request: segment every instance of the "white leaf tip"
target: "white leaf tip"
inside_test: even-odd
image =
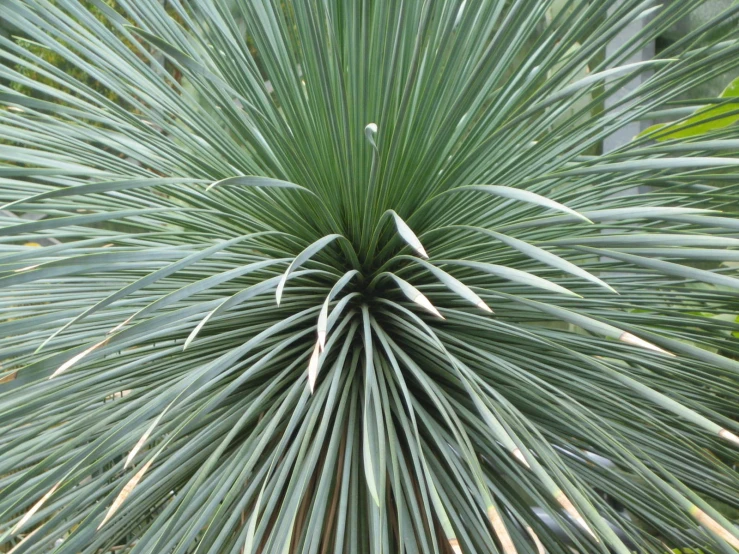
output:
[[[99,530],[111,519],[142,478],[153,462],[156,455],[154,456],[128,481],[110,507],[102,521],[96,529]]]
[[[504,554],[517,554],[517,550],[505,525],[500,514],[494,505],[488,507],[487,512],[488,518],[501,544]]]
[[[222,179],[212,183],[206,187],[205,192],[207,192],[225,180],[223,179]]]
[[[532,539],[535,545],[537,550],[537,554],[546,554],[545,548],[538,536],[530,526],[526,526],[526,530]]]
[[[477,303],[477,307],[484,311],[488,313],[494,313],[493,311],[484,301],[480,300],[481,301]]]
[[[627,344],[637,346],[674,357],[674,354],[663,349],[630,333],[628,332],[623,332],[619,339],[621,341]]]
[[[96,349],[102,346],[108,342],[109,338],[107,338],[92,346],[74,356],[60,366],[48,379],[51,379],[66,371],[83,358]]]
[[[739,540],[729,531],[705,512],[696,506],[694,506],[690,509],[690,513],[694,516],[697,521],[706,527],[736,549],[739,550]]]
[[[22,528],[43,505],[54,493],[63,482],[59,481],[38,501],[34,505],[13,528],[10,534],[13,535],[22,529]]]
[[[377,133],[378,128],[375,123],[369,123],[364,130],[365,136],[367,140],[375,151],[375,155],[378,155],[378,150],[377,145],[374,138]]]
[[[517,448],[512,451],[513,456],[523,465],[530,470],[530,466],[523,454],[519,448]]]
[[[722,429],[718,432],[719,436],[725,439],[738,445],[739,445],[739,436],[726,429]]]
[[[318,365],[321,347],[319,342],[316,342],[314,349],[309,362],[308,369],[308,383],[312,395],[315,389],[315,384],[317,380],[318,370]]]
[[[555,494],[555,498],[565,511],[585,530],[591,535],[596,542],[601,542],[596,535],[574,506],[568,497],[560,490]]]
[[[131,319],[135,316],[131,316],[125,320],[121,323],[109,331],[108,330],[107,334],[111,334],[114,333],[119,330],[131,321]]]
[[[36,264],[14,270],[14,273],[16,273],[28,271],[38,268],[41,264]]]

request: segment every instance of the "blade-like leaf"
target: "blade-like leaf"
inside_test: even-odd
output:
[[[593,223],[590,219],[584,215],[562,204],[533,192],[523,189],[497,185],[469,185],[453,190],[458,191],[465,191],[470,190],[483,192],[492,195],[533,204],[569,214],[589,223]]]
[[[284,288],[287,280],[292,272],[299,268],[303,264],[329,244],[342,236],[337,234],[333,234],[324,237],[316,241],[310,245],[294,258],[283,275],[277,286],[276,293],[276,301],[279,306]]]
[[[416,251],[421,257],[428,259],[428,256],[419,239],[411,229],[399,215],[395,211],[391,210],[389,212],[393,218],[398,232],[402,239]]]

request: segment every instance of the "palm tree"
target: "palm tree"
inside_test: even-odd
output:
[[[739,66],[738,29],[724,23],[739,12],[739,5],[665,49],[653,61],[628,63],[629,57],[701,3],[690,0],[659,7],[650,0],[189,0],[90,0],[5,0],[1,17],[27,39],[2,38],[0,77],[18,86],[0,88],[0,204],[0,380],[0,544],[16,553],[465,553],[663,552],[686,547],[729,554],[739,547],[739,536],[724,508],[739,507],[739,424],[738,301],[739,222],[736,218],[739,137],[732,97],[702,101],[703,112],[678,100],[687,90]],[[600,141],[631,122],[660,116],[676,121],[603,155]],[[638,17],[644,29],[607,56],[603,47]],[[50,52],[74,72],[49,64],[43,52]],[[639,76],[627,95],[613,96]]]

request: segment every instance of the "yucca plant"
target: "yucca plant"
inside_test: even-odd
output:
[[[694,86],[739,67],[736,6],[645,62],[628,62],[631,56],[698,5],[699,1],[606,0],[118,0],[114,9],[101,0],[5,0],[0,16],[25,39],[1,38],[0,123],[0,360],[0,545],[19,553],[465,553],[665,552],[676,547],[731,554],[739,547],[739,534],[723,508],[739,506],[739,368],[737,280],[739,127],[718,124],[706,134],[686,132],[694,106],[677,100]],[[662,126],[604,155],[601,140],[632,122],[658,117],[678,121],[679,137]],[[733,96],[698,103],[723,107],[713,119],[734,121]],[[616,49],[604,48],[637,19],[644,24]],[[71,75],[46,62],[45,50],[77,70]]]

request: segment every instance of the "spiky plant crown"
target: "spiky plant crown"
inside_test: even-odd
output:
[[[7,0],[1,16],[29,40],[2,39],[1,77],[34,93],[22,96],[7,84],[1,91],[0,321],[0,542],[16,552],[254,553],[474,553],[659,552],[686,545],[728,554],[739,546],[736,530],[713,502],[739,506],[738,449],[737,277],[739,220],[735,219],[739,139],[736,125],[703,134],[655,131],[606,154],[596,154],[601,140],[631,122],[662,115],[687,121],[691,111],[670,102],[696,85],[739,66],[736,27],[714,33],[739,7],[679,40],[650,62],[630,63],[628,58],[701,2],[601,1],[406,0],[184,1],[118,0],[116,11],[100,0]],[[635,19],[644,25],[615,52],[605,47]],[[38,48],[51,51],[79,70],[73,77],[45,61]]]

